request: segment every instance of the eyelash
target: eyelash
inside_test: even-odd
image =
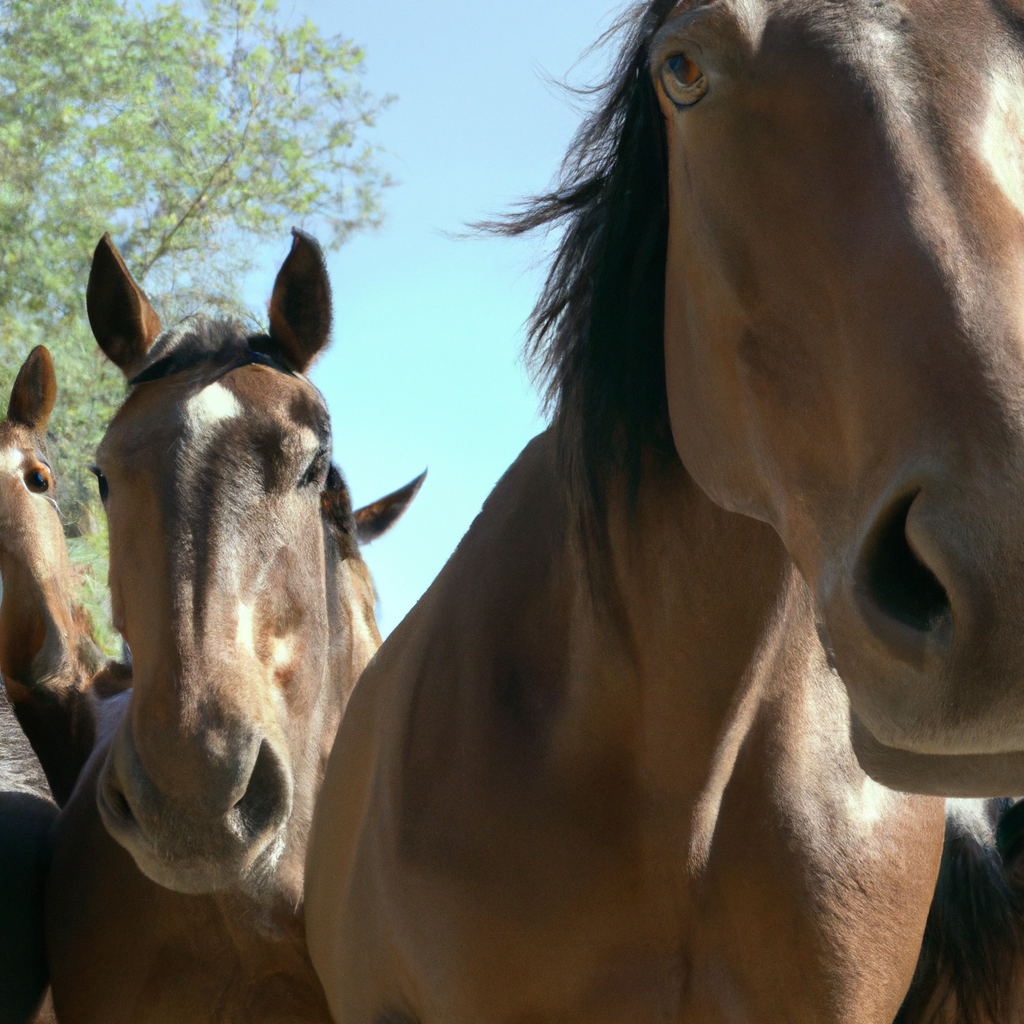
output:
[[[319,483],[321,477],[328,460],[328,455],[326,450],[321,449],[314,457],[306,471],[300,479],[298,484],[299,488]]]

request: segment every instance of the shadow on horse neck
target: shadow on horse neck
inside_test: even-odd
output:
[[[384,531],[412,499],[420,480],[367,508],[353,512],[346,484],[332,462],[330,422],[324,400],[303,373],[328,340],[331,317],[329,284],[319,247],[299,232],[274,284],[268,334],[248,334],[233,322],[194,317],[166,333],[107,236],[96,249],[87,297],[90,320],[101,349],[124,371],[130,390],[99,446],[94,469],[109,525],[113,621],[133,651],[133,691],[109,705],[85,779],[58,824],[49,900],[51,977],[57,1013],[77,1021],[327,1019],[322,993],[306,957],[302,923],[304,845],[324,767],[348,694],[379,643],[372,585],[357,544]]]

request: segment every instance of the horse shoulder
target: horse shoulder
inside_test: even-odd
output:
[[[548,435],[534,440],[501,482],[432,587],[384,644],[361,676],[346,710],[321,789],[307,861],[306,924],[310,952],[338,1020],[373,1020],[401,995],[389,989],[390,979],[402,975],[401,954],[388,920],[411,920],[396,898],[411,873],[454,856],[460,871],[472,872],[474,842],[515,844],[516,824],[504,817],[501,798],[513,772],[530,773],[530,762],[542,756],[539,741],[563,660],[561,646],[548,644],[559,615],[551,609],[551,579],[558,576],[559,550],[565,532]],[[358,965],[358,977],[338,974],[341,965]],[[487,824],[473,829],[475,818]]]

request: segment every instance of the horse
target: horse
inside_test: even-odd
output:
[[[54,1009],[62,1024],[187,1021],[330,1021],[322,990],[309,962],[302,927],[304,853],[313,804],[344,704],[358,674],[379,645],[372,582],[357,546],[389,526],[411,501],[423,478],[354,513],[346,483],[332,462],[330,420],[322,397],[303,374],[330,338],[331,288],[318,245],[297,230],[272,290],[268,333],[247,333],[235,322],[196,316],[167,332],[107,234],[96,247],[86,295],[90,323],[101,350],[125,373],[129,391],[97,448],[95,474],[109,522],[112,620],[132,652],[133,688],[101,704],[94,748],[52,832],[53,855],[46,895],[47,947]]]
[[[56,395],[56,380],[48,350],[40,345],[31,351],[15,378],[5,419],[0,424],[0,575],[3,585],[0,606],[0,669],[5,687],[0,691],[0,947],[0,1022],[34,1020],[47,988],[43,919],[45,878],[49,857],[47,834],[59,811],[53,796],[66,798],[91,744],[90,678],[101,660],[83,611],[72,599],[71,576],[59,513],[54,503],[54,479],[46,453],[45,434]]]
[[[49,855],[47,836],[59,810],[51,797],[46,779],[6,697],[0,688],[0,1024],[50,1024],[51,1019],[41,1008],[46,993],[48,977],[45,953],[44,918],[44,892]]]
[[[14,383],[7,418],[2,425],[5,457],[0,505],[0,575],[3,581],[3,599],[0,605],[0,670],[8,700],[45,773],[49,791],[60,807],[67,801],[94,744],[95,701],[98,694],[110,695],[124,689],[130,676],[127,665],[104,658],[97,648],[87,613],[74,598],[74,584],[59,510],[54,499],[55,482],[43,441],[57,391],[53,362],[45,346],[37,346],[28,356]]]
[[[1021,500],[1024,496],[1024,327],[1018,313],[1024,287],[1024,147],[1020,138],[1024,11],[1019,4],[776,0],[644,0],[624,15],[622,52],[593,112],[579,130],[554,188],[495,226],[508,234],[559,227],[552,267],[532,318],[528,351],[546,386],[553,419],[502,478],[441,574],[367,667],[348,704],[318,800],[306,866],[306,926],[309,949],[337,1024],[527,1021],[890,1024],[913,979],[944,846],[944,797],[989,798],[1024,790],[1024,658]]]

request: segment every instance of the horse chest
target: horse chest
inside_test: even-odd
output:
[[[320,986],[309,962],[299,924],[277,939],[264,936],[253,923],[253,912],[220,898],[179,894],[156,885],[139,872],[132,859],[105,831],[96,811],[93,788],[85,784],[65,810],[58,827],[47,897],[48,952],[55,1008],[64,1024],[182,1024],[186,1022],[283,1024],[295,1021],[331,1021]]]
[[[700,1009],[693,1019],[774,1021],[808,1019],[844,1022],[888,1022],[895,1016],[915,966],[941,853],[944,814],[942,800],[897,794],[873,783],[858,766],[849,744],[847,708],[836,677],[809,672],[784,678],[768,689],[741,748],[721,800],[706,866],[696,881],[692,941],[697,963],[690,994]],[[746,1014],[734,1017],[724,1011],[732,1003]]]
[[[840,1024],[891,1022],[913,972],[935,876],[921,864],[938,860],[942,833],[942,802],[894,794],[870,782],[857,765],[848,742],[844,702],[832,676],[784,675],[760,697],[720,789],[704,860],[693,861],[693,823],[698,802],[629,786],[613,776],[595,780],[596,793],[487,791],[466,779],[458,800],[432,801],[418,788],[419,803],[358,850],[344,917],[356,922],[347,936],[361,975],[338,978],[335,1011],[341,1021],[373,1019],[381,1010],[411,1004],[420,1020],[627,1022],[635,1020],[712,1024],[817,1020]],[[415,993],[394,989],[395,978],[416,977]],[[380,970],[383,984],[377,990],[366,976]],[[370,905],[379,919],[368,927]]]

